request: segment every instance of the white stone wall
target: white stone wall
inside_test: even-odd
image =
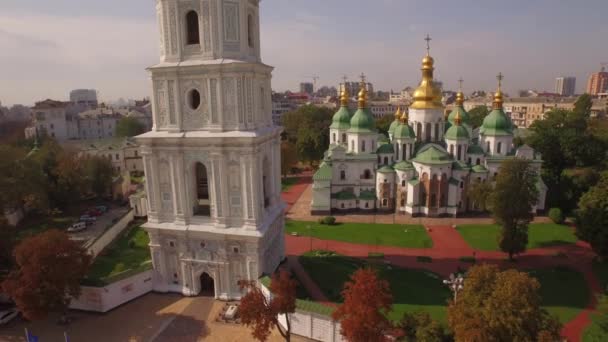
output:
[[[86,247],[88,252],[94,257],[98,255],[105,247],[115,240],[117,236],[127,228],[129,223],[134,220],[134,212],[135,211],[131,210],[110,228],[106,230],[103,234]]]
[[[413,127],[418,141],[426,141],[427,133],[427,124],[430,124],[430,140],[435,142],[443,140],[443,135],[445,131],[445,124],[443,110],[439,108],[437,109],[409,109],[409,124]],[[420,134],[418,128],[418,124],[420,124]]]

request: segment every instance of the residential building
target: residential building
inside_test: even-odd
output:
[[[314,93],[314,87],[313,83],[309,82],[303,82],[301,83],[300,84],[300,93],[305,93],[311,95]]]
[[[575,90],[576,78],[574,77],[567,77],[561,76],[563,77],[557,77],[556,80],[555,89],[555,93],[559,94],[561,96],[574,96],[575,94]]]
[[[25,130],[26,138],[31,138],[37,134],[45,134],[59,141],[64,141],[77,136],[77,126],[74,117],[67,114],[67,110],[71,103],[67,102],[57,101],[49,99],[37,102],[32,109],[32,125]]]
[[[456,216],[479,209],[479,204],[469,197],[468,190],[474,182],[492,182],[496,178],[500,165],[504,160],[516,157],[530,160],[535,172],[540,174],[542,163],[541,156],[528,146],[524,145],[517,148],[513,145],[514,127],[504,111],[500,80],[492,104],[492,111],[486,116],[476,138],[471,125],[468,114],[464,108],[464,96],[460,91],[457,95],[456,104],[449,116],[445,117],[441,90],[433,80],[434,60],[428,53],[422,61],[422,81],[414,93],[412,103],[405,112],[398,109],[389,130],[389,140],[376,130],[374,117],[370,111],[366,86],[362,82],[358,95],[358,109],[353,113],[348,107],[349,94],[344,89],[341,98],[341,107],[334,115],[329,131],[330,146],[313,178],[311,210],[312,215],[329,215],[333,213],[382,211],[415,216]],[[547,187],[539,176],[536,184],[540,194],[533,208],[534,212],[544,210]]]
[[[139,150],[140,148],[137,142],[132,138],[109,138],[105,139],[85,140],[70,140],[63,145],[76,151],[82,155],[93,156],[98,156],[106,158],[111,161],[114,171],[120,174],[128,173],[135,175],[142,175],[144,171],[142,155]]]
[[[77,139],[99,139],[110,138],[115,136],[117,122],[124,117],[114,109],[102,107],[82,112],[77,115],[78,137]]]
[[[594,73],[589,77],[587,85],[586,92],[591,95],[597,95],[601,93],[605,93],[608,92],[608,72],[605,71],[605,67],[603,65],[600,72]]]
[[[95,108],[98,106],[97,91],[93,89],[77,89],[70,92],[70,100],[73,104],[83,106],[87,108]]]
[[[148,68],[152,82],[153,130],[137,137],[143,155],[148,206],[148,221],[142,226],[148,231],[154,274],[154,291],[177,292],[188,296],[209,295],[222,300],[240,299],[244,293],[239,286],[239,280],[256,280],[265,274],[273,274],[284,257],[284,204],[281,198],[280,145],[281,128],[272,123],[271,90],[272,67],[262,64],[260,49],[260,0],[200,1],[157,0],[156,8],[161,40],[161,63]]]

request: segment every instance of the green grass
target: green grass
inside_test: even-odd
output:
[[[299,260],[308,273],[330,300],[338,303],[343,301],[341,293],[344,284],[352,273],[362,267],[368,266],[373,267],[379,271],[380,277],[389,281],[394,300],[393,309],[389,314],[389,318],[399,321],[405,312],[426,311],[435,319],[446,323],[446,304],[451,295],[450,291],[444,286],[438,276],[430,272],[371,264],[361,259],[335,255],[317,256],[320,254],[312,252],[301,256]]]
[[[130,227],[104,250],[96,259],[90,269],[85,283],[109,283],[141,271],[151,268],[151,259],[149,247],[149,238],[147,232],[141,229],[139,225]]]
[[[340,223],[331,226],[323,225],[314,222],[296,221],[288,220],[286,223],[286,232],[291,233],[296,233],[301,236],[312,236],[319,239],[340,241],[359,244],[380,245],[413,248],[432,248],[433,242],[422,225],[379,224],[353,223]],[[310,225],[310,229],[306,228]]]
[[[592,319],[592,324],[588,326],[588,328],[584,331],[582,341],[585,342],[603,342],[608,341],[608,331],[604,330],[600,324],[608,324],[608,318],[602,318],[598,315],[591,315]]]
[[[281,180],[282,192],[288,191],[290,188],[298,182],[300,178],[298,177],[288,177],[286,178],[282,178]]]
[[[563,324],[571,320],[587,306],[589,299],[590,293],[584,278],[583,274],[573,270],[561,267],[533,270],[528,272],[541,283],[540,293],[542,298],[542,305],[549,313],[557,316]]]
[[[577,239],[572,229],[568,226],[549,223],[534,223],[529,226],[528,244],[526,248],[539,248],[543,247],[575,243]],[[498,225],[488,224],[484,225],[478,224],[473,225],[460,225],[456,228],[463,238],[472,248],[489,251],[496,251],[500,250],[498,244],[498,237],[500,233],[500,228]]]
[[[601,262],[597,261],[593,261],[593,268],[594,272],[598,279],[602,288],[608,293],[608,261]]]

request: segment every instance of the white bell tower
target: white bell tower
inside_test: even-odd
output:
[[[284,205],[280,196],[280,128],[273,125],[271,118],[271,67],[260,62],[259,0],[157,0],[157,12],[160,29],[161,63],[148,69],[152,80],[153,130],[136,138],[142,146],[149,211],[145,229],[149,232],[152,257],[157,276],[156,290],[178,292],[188,295],[207,293],[221,299],[238,299],[241,295],[237,282],[242,279],[254,279],[274,271],[284,256]]]

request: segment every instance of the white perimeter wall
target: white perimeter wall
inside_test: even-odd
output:
[[[130,210],[126,215],[122,217],[119,221],[106,231],[96,240],[89,246],[87,248],[88,251],[94,258],[109,244],[123,231],[134,218],[134,210]]]
[[[149,270],[116,282],[103,287],[93,287],[83,286],[81,296],[77,299],[73,299],[70,305],[71,309],[99,312],[106,312],[147,293],[152,291],[153,287],[155,274],[153,270]]]

